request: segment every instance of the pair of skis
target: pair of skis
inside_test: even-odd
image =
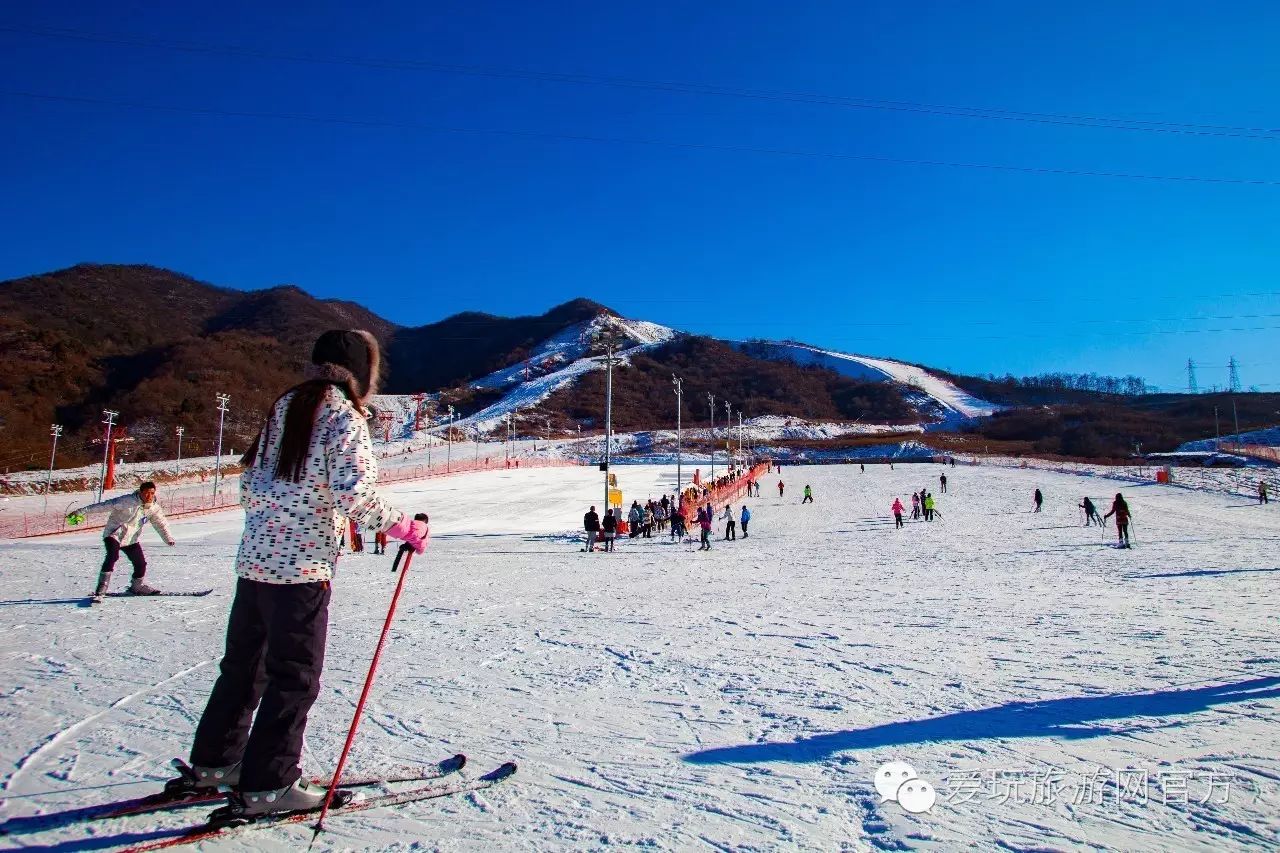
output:
[[[357,775],[345,780],[331,807],[334,813],[356,812],[457,795],[489,788],[511,777],[518,770],[515,762],[507,762],[479,778],[465,779],[456,776],[466,764],[466,756],[458,754],[433,765],[421,767],[402,767],[385,772]],[[0,825],[0,835],[9,834],[11,822],[27,826],[29,831],[43,823],[57,825],[73,821],[103,821],[221,800],[226,796],[215,790],[194,790],[170,783],[162,793],[100,806],[31,818],[17,818]],[[123,853],[143,853],[211,840],[237,837],[259,829],[304,823],[317,817],[318,811],[267,814],[254,817],[238,816],[219,808],[207,820],[172,835],[125,848]],[[397,782],[422,784],[405,790],[358,798],[358,789]],[[316,780],[316,784],[327,786],[328,780]]]

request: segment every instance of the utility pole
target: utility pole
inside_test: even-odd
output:
[[[219,422],[219,428],[217,444],[217,455],[215,477],[213,492],[215,499],[219,491],[221,479],[221,467],[222,445],[225,417],[230,399],[228,394],[217,394],[216,397],[219,404],[217,408],[220,413]]]
[[[617,341],[613,328],[609,326],[601,337],[606,349],[606,406],[605,445],[604,462],[601,467],[605,474],[604,479],[604,502],[603,507],[607,513],[609,506],[609,468],[611,460],[611,443],[612,429],[611,420],[612,398],[612,373],[614,358],[614,353]]]
[[[1219,417],[1218,407],[1214,406],[1215,420],[1215,451],[1220,451],[1220,440]]]
[[[452,404],[447,407],[448,420],[447,435],[447,456],[446,473],[451,472],[451,452],[453,424],[455,413],[455,409]]]
[[[182,443],[184,432],[184,427],[178,425],[175,430],[177,441],[177,462],[180,463],[182,456]]]
[[[714,395],[708,392],[707,396],[710,412],[710,416],[711,424],[710,428],[711,442],[711,480],[714,484],[715,462],[715,441],[714,430],[715,400]]]
[[[44,510],[47,512],[48,498],[51,488],[51,481],[56,455],[56,451],[58,440],[63,430],[62,425],[54,424],[51,427],[52,446],[48,477],[46,483],[46,488],[44,491]]]
[[[741,409],[738,414],[739,449],[739,456],[745,459],[744,455],[743,440],[744,435],[743,428],[742,414]]]
[[[677,401],[677,502],[682,492],[682,380],[673,374],[672,379]]]
[[[1240,444],[1240,430],[1239,426],[1237,406],[1235,398],[1233,396],[1232,400],[1234,427],[1235,425],[1235,443]]]
[[[115,418],[119,415],[119,411],[103,410],[104,418],[103,422],[106,426],[106,432],[104,445],[104,455],[103,459],[98,494],[98,499],[99,503],[103,499],[104,487],[106,475],[107,461],[111,451],[111,435],[114,424]]]
[[[733,463],[733,458],[731,444],[732,428],[732,409],[731,404],[727,399],[724,403],[726,414],[726,454],[727,458],[726,465],[726,472],[732,469]]]
[[[430,471],[431,466],[432,446],[430,429],[433,424],[433,420],[429,414],[424,413],[424,429],[426,430],[427,448],[427,470]]]

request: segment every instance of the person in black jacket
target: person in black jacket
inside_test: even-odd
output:
[[[587,541],[586,546],[582,551],[593,552],[595,549],[595,545],[600,529],[600,520],[598,515],[594,506],[591,506],[589,510],[584,516],[584,529],[587,534]]]
[[[601,536],[604,552],[610,552],[614,551],[614,544],[616,535],[617,523],[617,519],[612,508],[606,511],[605,516],[602,521],[602,534]]]
[[[1039,488],[1036,488],[1034,494],[1034,512],[1037,513],[1041,512],[1043,500],[1043,496]]]

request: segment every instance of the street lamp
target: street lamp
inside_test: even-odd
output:
[[[450,405],[447,407],[448,421],[448,425],[446,437],[447,439],[447,458],[446,471],[448,474],[451,470],[451,452],[453,425],[455,410],[454,406]]]
[[[715,444],[714,427],[715,405],[715,399],[713,394],[708,391],[707,396],[710,411],[711,431],[711,480],[714,485],[715,459]]]
[[[677,400],[677,502],[682,491],[682,379],[672,374],[672,380]]]
[[[51,427],[52,446],[50,463],[44,498],[44,510],[47,511],[48,498],[51,487],[51,481],[56,455],[56,451],[58,440],[64,428],[58,424],[53,424]]]
[[[726,411],[726,455],[727,457],[726,468],[731,470],[733,463],[733,457],[731,445],[732,423],[732,408],[730,402],[726,400],[724,403]]]
[[[600,468],[604,473],[604,507],[607,512],[609,505],[609,467],[611,459],[611,438],[612,372],[615,349],[617,345],[617,336],[614,327],[610,326],[603,329],[600,338],[606,350],[606,421],[604,461]]]
[[[107,465],[107,461],[111,451],[111,435],[114,424],[114,419],[119,415],[119,411],[103,410],[104,418],[103,422],[106,426],[106,434],[104,452],[98,494],[99,503],[103,497]]]
[[[219,427],[217,445],[217,453],[215,475],[215,480],[213,488],[213,493],[216,499],[220,487],[221,475],[222,442],[226,412],[228,411],[229,395],[220,393],[215,395],[218,402],[219,420]]]
[[[180,463],[182,456],[182,443],[184,432],[184,427],[178,425],[175,430],[177,439],[177,462]]]

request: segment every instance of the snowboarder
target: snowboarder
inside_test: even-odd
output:
[[[941,493],[946,493],[947,489],[947,478],[945,473],[940,476],[940,489]]]
[[[595,548],[595,544],[600,530],[600,518],[593,504],[584,515],[583,524],[583,528],[587,535],[586,545],[582,550],[585,552],[594,552]]]
[[[891,508],[895,518],[895,528],[904,528],[903,513],[905,508],[900,499],[895,497],[895,499]]]
[[[1260,480],[1258,486],[1259,504],[1268,504],[1268,487],[1265,480]]]
[[[807,503],[813,503],[813,498],[812,491],[810,485],[806,484],[804,487],[804,496],[802,500],[802,504]]]
[[[1043,496],[1040,489],[1036,488],[1034,494],[1034,512],[1037,513],[1041,512],[1043,500]]]
[[[93,597],[98,599],[105,595],[109,587],[114,567],[122,551],[132,564],[133,572],[128,592],[134,595],[156,595],[160,591],[146,584],[144,579],[147,565],[142,546],[139,540],[144,525],[150,521],[167,545],[173,546],[175,542],[170,532],[167,520],[156,498],[156,486],[152,481],[142,482],[136,492],[89,505],[69,513],[68,520],[77,524],[89,514],[105,510],[109,512],[103,531],[105,554]]]
[[[1084,526],[1089,526],[1096,523],[1099,526],[1105,526],[1105,522],[1098,513],[1095,506],[1089,497],[1085,496],[1082,502],[1079,506],[1083,510],[1086,520]]]
[[[267,813],[320,809],[326,790],[304,779],[299,764],[308,714],[320,690],[331,588],[346,518],[371,529],[383,530],[421,555],[430,539],[427,523],[393,507],[376,491],[377,465],[363,406],[378,384],[380,357],[377,341],[369,332],[334,330],[320,335],[310,356],[317,377],[294,386],[276,400],[261,431],[242,460],[241,501],[245,511],[245,527],[236,559],[237,587],[228,620],[226,643],[219,674],[197,728],[185,776],[195,788],[207,791],[223,785],[232,787],[230,813],[250,818]]]
[[[617,519],[612,508],[608,508],[602,522],[601,538],[604,552],[612,552],[614,549],[614,543],[616,535]]]
[[[779,496],[781,499],[784,495],[784,485],[783,481],[779,480],[778,485],[778,490]]]
[[[1108,518],[1115,514],[1118,536],[1118,547],[1126,548],[1131,547],[1129,536],[1129,526],[1131,515],[1128,505],[1121,493],[1117,493],[1113,502],[1111,509],[1103,518]]]
[[[727,541],[732,540],[736,540],[736,522],[730,505],[726,505],[724,513],[720,518],[726,522],[724,539]]]
[[[741,509],[740,524],[744,539],[748,537],[748,523],[752,515],[746,505],[743,505]]]

